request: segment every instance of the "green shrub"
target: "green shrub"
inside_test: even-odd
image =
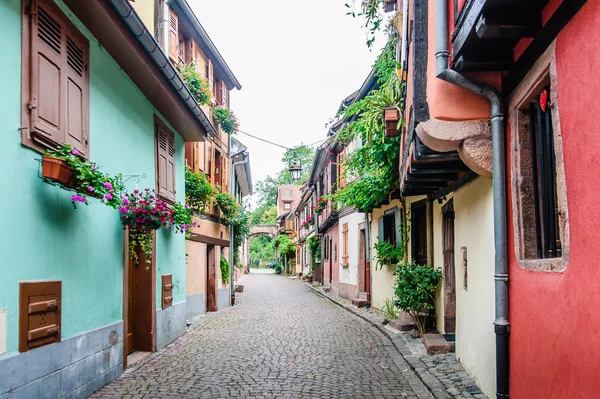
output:
[[[276,264],[274,269],[276,274],[281,275],[283,272],[283,268],[280,264]]]
[[[239,124],[235,115],[233,112],[223,107],[214,107],[212,110],[214,117],[221,127],[225,133],[230,134],[234,133],[238,128]]]
[[[417,265],[414,260],[404,265],[400,265],[396,268],[394,273],[396,277],[395,290],[395,298],[394,305],[401,310],[411,315],[415,322],[422,336],[425,331],[425,311],[435,308],[435,298],[437,288],[443,277],[441,269],[428,266]]]
[[[185,184],[186,204],[200,212],[204,212],[214,197],[216,193],[214,188],[209,181],[205,174],[201,173],[196,173],[191,170],[189,166],[186,166],[185,171]]]
[[[220,266],[222,279],[223,283],[225,283],[229,281],[229,263],[226,258],[222,255],[221,254],[220,262]]]

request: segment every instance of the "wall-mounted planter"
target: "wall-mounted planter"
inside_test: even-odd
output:
[[[398,136],[398,132],[399,110],[394,107],[384,108],[384,119],[386,130],[386,137],[394,137]]]
[[[42,176],[47,179],[55,182],[70,188],[74,188],[76,180],[72,169],[67,161],[60,159],[44,155],[42,158]]]

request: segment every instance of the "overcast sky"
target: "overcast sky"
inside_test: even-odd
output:
[[[301,143],[310,144],[326,138],[325,124],[334,116],[342,99],[360,87],[368,75],[377,54],[384,43],[381,38],[371,53],[365,43],[366,39],[361,19],[354,19],[346,14],[345,0],[302,0],[298,1],[266,0],[188,0],[191,7],[243,87],[241,91],[234,90],[231,95],[231,105],[239,120],[241,130],[288,147],[294,147]],[[236,137],[249,148],[253,183],[274,174],[285,166],[279,161],[284,150],[240,134]]]

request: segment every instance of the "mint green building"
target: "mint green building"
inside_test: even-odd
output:
[[[3,61],[0,65],[0,129],[4,142],[0,164],[2,229],[0,243],[0,398],[85,397],[122,374],[127,352],[134,350],[152,351],[163,347],[185,332],[186,269],[185,236],[163,229],[156,232],[151,267],[129,266],[127,251],[128,234],[122,227],[118,212],[95,199],[74,209],[70,192],[45,182],[40,175],[41,150],[55,144],[70,143],[108,174],[123,173],[128,190],[150,188],[184,203],[184,142],[201,141],[216,132],[164,55],[164,51],[125,0],[90,1],[70,0],[3,0],[0,4],[0,46],[3,50]],[[170,165],[166,190],[160,186],[157,129],[164,129],[171,134],[169,144]],[[48,305],[47,312],[39,312],[39,303]],[[170,286],[164,284],[164,277],[171,280]]]

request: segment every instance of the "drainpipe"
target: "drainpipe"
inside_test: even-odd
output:
[[[496,399],[504,399],[509,398],[509,342],[510,324],[508,318],[508,277],[506,231],[506,193],[505,170],[506,165],[505,142],[505,129],[503,103],[501,96],[497,90],[486,84],[466,77],[455,71],[449,69],[448,62],[449,55],[448,48],[448,0],[435,0],[436,19],[436,72],[437,78],[466,89],[486,98],[490,102],[491,108],[491,120],[493,160],[493,199],[494,221],[495,263],[495,312],[494,329],[496,336]]]
[[[170,29],[169,24],[169,18],[170,14],[169,10],[170,8],[170,4],[175,0],[164,0],[163,9],[163,19],[162,24],[163,32],[162,30],[163,38],[163,50],[164,54],[169,55],[169,33]]]

